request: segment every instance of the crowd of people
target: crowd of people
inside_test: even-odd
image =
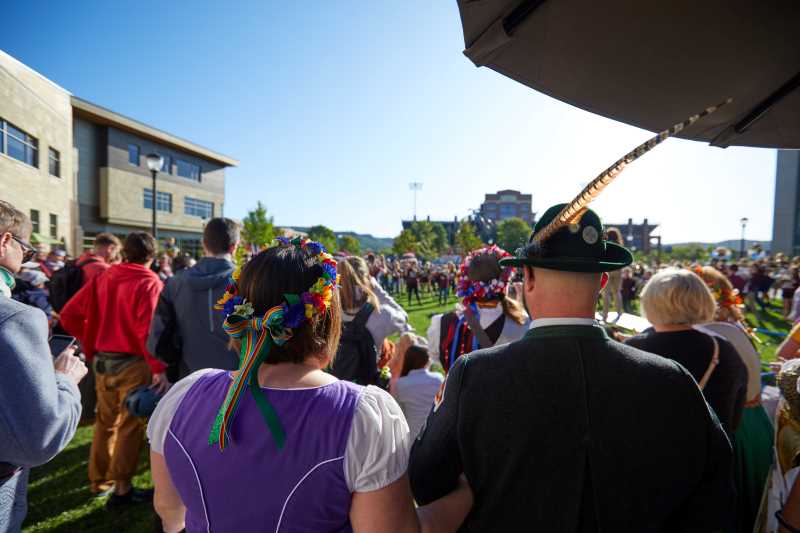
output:
[[[224,218],[210,219],[203,230],[203,257],[195,262],[171,242],[159,243],[147,232],[96,235],[94,247],[75,259],[30,245],[31,221],[11,204],[0,201],[0,439],[0,505],[0,531],[19,531],[26,512],[26,488],[29,469],[47,462],[69,443],[81,418],[95,425],[88,466],[88,488],[111,509],[152,500],[159,531],[520,531],[796,531],[800,523],[800,325],[781,344],[775,383],[779,404],[764,402],[759,348],[741,310],[780,300],[785,317],[799,316],[798,260],[755,252],[742,260],[720,251],[706,264],[636,264],[619,235],[604,230],[594,211],[585,211],[576,228],[554,233],[545,248],[533,239],[514,256],[496,246],[480,248],[457,261],[421,262],[414,257],[332,256],[320,244],[301,237],[281,239],[238,266],[239,224]],[[415,332],[396,296],[420,302],[420,294],[435,294],[441,305],[458,298],[451,310],[433,316],[426,332]],[[154,491],[132,485],[147,433]],[[614,318],[640,311],[652,327],[633,335],[614,326]],[[47,341],[55,332],[78,340],[55,355]],[[533,236],[554,219],[562,206],[553,206],[536,225]]]

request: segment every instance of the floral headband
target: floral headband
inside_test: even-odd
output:
[[[282,449],[285,442],[285,432],[277,414],[259,386],[256,371],[264,361],[273,345],[282,346],[290,340],[294,330],[314,317],[324,315],[330,307],[333,294],[338,282],[337,263],[320,243],[303,238],[290,239],[279,237],[273,246],[297,247],[310,252],[322,269],[322,275],[307,291],[300,294],[284,294],[284,302],[266,311],[263,316],[256,316],[252,304],[239,295],[238,285],[241,269],[237,267],[232,276],[231,281],[222,297],[215,305],[215,309],[224,311],[226,317],[223,328],[230,337],[243,340],[240,355],[240,371],[232,383],[216,417],[209,438],[209,445],[219,444],[220,450],[224,450],[230,437],[229,430],[245,387],[249,387],[261,414],[272,434],[278,448]]]
[[[468,306],[479,300],[500,299],[504,293],[514,270],[510,267],[502,268],[500,278],[496,278],[489,281],[473,281],[468,278],[468,270],[472,260],[477,256],[490,254],[495,256],[498,261],[503,258],[512,256],[511,254],[495,245],[487,247],[476,250],[467,255],[460,267],[457,291],[457,296],[461,298],[464,305]]]

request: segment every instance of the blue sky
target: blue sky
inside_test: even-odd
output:
[[[577,109],[540,94],[487,69],[476,69],[465,57],[456,1],[313,1],[309,2],[99,1],[12,2],[4,6],[0,48],[79,96],[241,160],[241,165],[227,172],[226,215],[240,218],[260,199],[281,226],[322,223],[339,231],[350,230],[393,237],[414,208],[409,181],[425,183],[418,197],[418,215],[440,219],[461,218],[480,205],[484,194],[508,188],[534,194],[534,211],[541,213],[552,204],[570,199],[597,173],[651,134]],[[749,217],[748,238],[771,239],[776,151],[738,148],[722,150],[689,141],[671,140],[627,169],[594,205],[606,222],[647,219],[660,223],[665,242],[738,238],[740,217]]]

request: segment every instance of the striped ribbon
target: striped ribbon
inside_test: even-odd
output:
[[[279,450],[283,448],[286,438],[285,431],[276,411],[266,397],[258,382],[258,369],[265,360],[272,346],[285,344],[291,337],[293,331],[283,327],[285,306],[276,306],[267,311],[263,317],[243,317],[236,315],[230,315],[223,325],[224,330],[233,338],[242,338],[242,345],[240,356],[240,370],[230,386],[225,400],[217,414],[209,436],[209,445],[218,444],[222,452],[231,440],[230,427],[234,420],[245,386],[249,388],[262,416],[268,427]]]

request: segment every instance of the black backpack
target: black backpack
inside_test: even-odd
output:
[[[339,379],[354,382],[360,385],[373,385],[379,383],[379,372],[377,368],[378,355],[372,335],[366,328],[367,321],[374,309],[372,304],[366,303],[356,315],[352,321],[343,324],[340,342],[335,358],[328,371]]]
[[[67,262],[63,268],[53,273],[49,283],[49,296],[51,305],[56,312],[60,312],[66,304],[80,289],[83,285],[83,273],[81,267],[86,264],[98,261],[97,259],[90,259],[80,263],[76,260]]]

